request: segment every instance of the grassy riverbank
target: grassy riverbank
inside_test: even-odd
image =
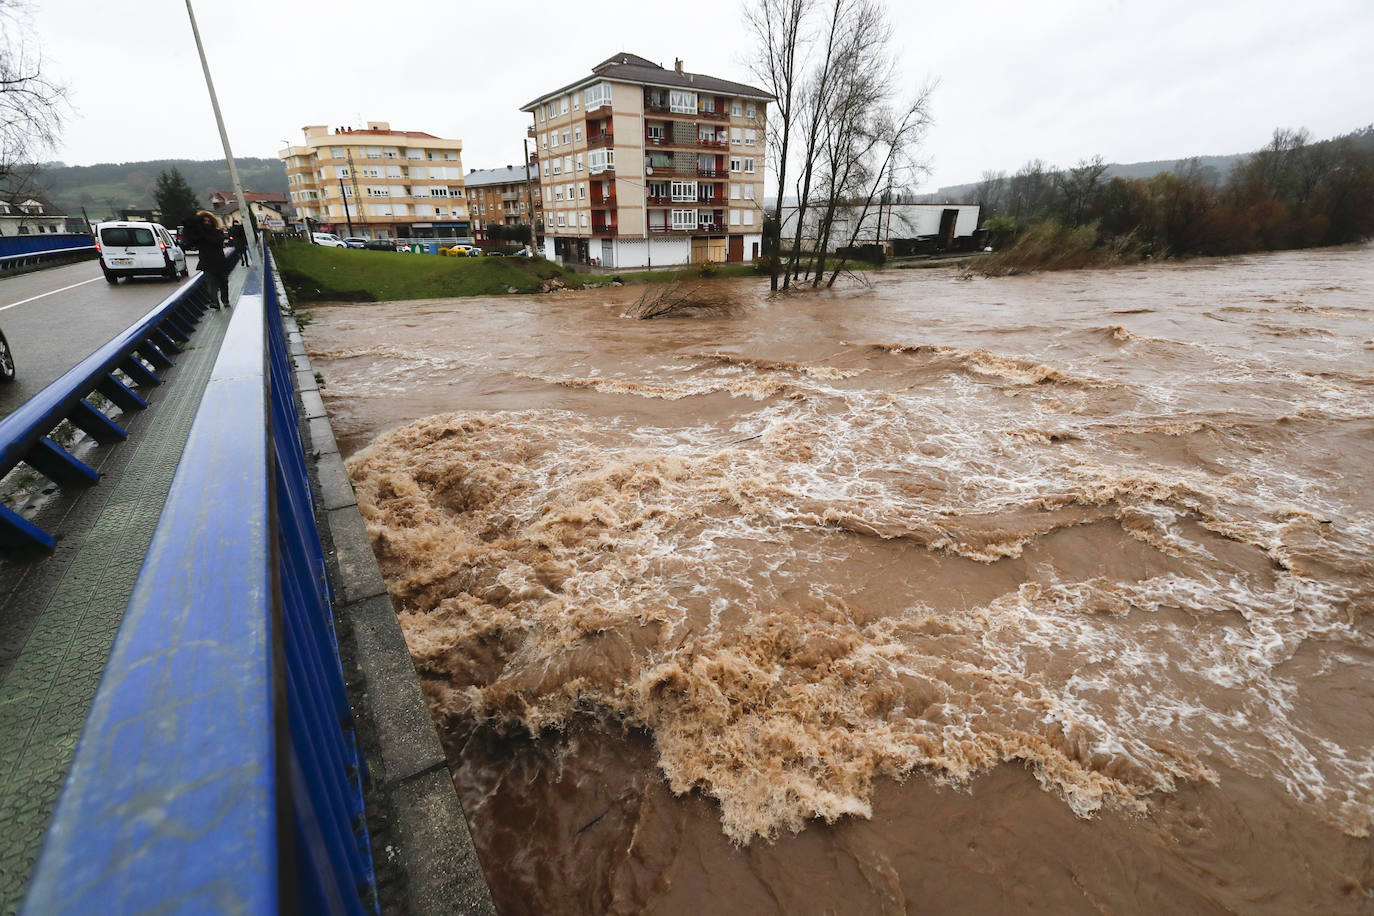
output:
[[[535,293],[544,279],[558,278],[570,288],[580,288],[586,278],[566,272],[550,261],[510,257],[500,258],[466,258],[335,248],[288,242],[273,249],[280,272],[292,302],[333,301],[381,301],[501,295],[511,292]]]

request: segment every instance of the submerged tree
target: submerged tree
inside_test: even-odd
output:
[[[781,271],[783,289],[814,271],[813,285],[820,285],[825,265],[824,252],[832,238],[852,237],[877,221],[877,211],[896,198],[917,167],[912,151],[929,123],[930,86],[918,90],[909,102],[896,103],[899,81],[895,59],[890,51],[890,28],[880,0],[755,0],[745,15],[760,47],[753,70],[777,98],[769,117],[770,160],[779,173],[773,219],[780,228],[790,222],[793,237]],[[818,259],[814,266],[802,266],[809,217],[815,222]],[[783,205],[789,190],[795,191],[796,207],[790,220],[783,220]],[[777,290],[779,269],[774,263],[772,286]]]

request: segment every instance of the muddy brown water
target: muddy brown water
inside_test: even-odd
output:
[[[709,290],[745,303],[735,317],[641,322],[626,317],[635,288],[518,297],[316,307],[305,337],[398,613],[502,913],[1369,912],[1374,903],[1374,638],[1374,249],[1364,247],[1126,269],[969,281],[950,271],[891,271],[837,292],[769,299],[761,281],[714,281]]]

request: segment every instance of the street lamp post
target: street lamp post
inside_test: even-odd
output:
[[[197,48],[226,160],[233,189],[242,207],[247,207],[247,202],[222,117],[220,108],[192,6],[191,0],[185,0],[186,8]],[[247,219],[245,229],[250,248],[256,247],[256,233],[251,219]]]

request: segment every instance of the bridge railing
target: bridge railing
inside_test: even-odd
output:
[[[266,249],[238,300],[79,744],[24,904],[24,914],[111,912],[376,913],[378,903],[362,798],[364,764],[358,750],[334,635],[330,594],[298,427],[292,371]]]
[[[126,415],[147,408],[147,400],[134,389],[145,391],[162,383],[160,373],[173,366],[173,357],[183,350],[201,316],[214,300],[202,273],[182,285],[125,332],[109,341],[0,421],[0,478],[23,462],[62,487],[83,487],[97,483],[100,475],[52,437],[64,419],[101,445],[126,440],[126,430],[91,401],[97,393]],[[0,505],[0,547],[53,546],[53,536],[6,506]]]

